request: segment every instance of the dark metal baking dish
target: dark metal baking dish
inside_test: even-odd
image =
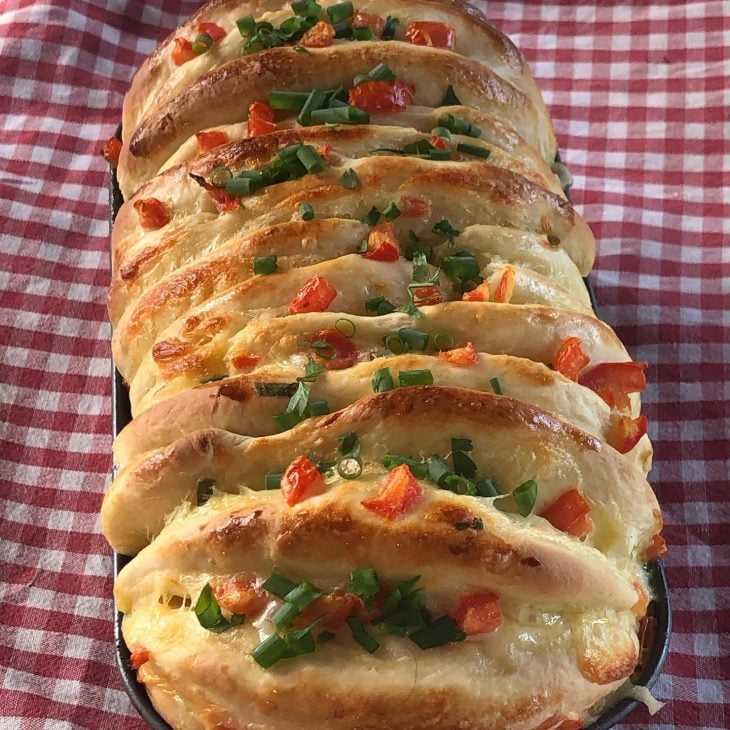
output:
[[[643,661],[631,678],[634,684],[651,688],[658,679],[668,654],[671,631],[671,607],[668,587],[662,561],[651,562],[648,568],[651,591],[654,597],[648,608],[648,615],[655,620],[655,629],[651,643],[643,647]],[[121,626],[123,614],[115,606],[115,621],[114,634],[116,659],[125,689],[138,712],[153,730],[171,730],[169,726],[156,711],[130,663],[130,652],[122,635]],[[131,419],[130,403],[127,389],[120,374],[112,363],[113,383],[113,432],[114,438]],[[607,708],[584,730],[607,730],[613,728],[640,704],[636,699],[626,698]],[[115,169],[110,167],[109,196],[110,208],[109,212],[110,230],[123,199],[117,182]],[[115,578],[131,558],[114,552],[114,568]],[[586,277],[585,281],[594,311],[596,303],[590,282]],[[117,131],[117,136],[121,137],[121,126]]]

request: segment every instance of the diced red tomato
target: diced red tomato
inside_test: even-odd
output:
[[[259,357],[246,354],[242,354],[238,355],[234,355],[231,359],[232,366],[237,370],[247,370],[256,366],[261,358]]]
[[[258,615],[265,609],[269,599],[267,593],[256,585],[252,579],[240,574],[236,574],[214,585],[213,592],[220,606],[230,612],[237,614],[245,614],[249,619]]]
[[[358,352],[356,345],[340,331],[334,328],[331,328],[315,332],[308,336],[306,343],[326,343],[331,346],[327,348],[313,346],[312,350],[315,358],[322,363],[327,370],[337,370],[349,368],[357,362]]]
[[[447,141],[441,136],[433,135],[431,138],[431,143],[435,148],[440,149],[448,149],[449,145]]]
[[[668,548],[666,541],[662,536],[657,534],[653,537],[652,541],[647,548],[645,552],[645,558],[648,560],[652,560],[660,558],[667,554]]]
[[[411,84],[397,79],[391,82],[381,81],[366,81],[353,88],[349,92],[349,103],[361,109],[369,111],[392,111],[397,112],[406,110],[415,96],[415,87]]]
[[[557,529],[577,537],[582,537],[589,534],[593,526],[589,516],[590,506],[578,489],[574,488],[564,493],[539,515],[547,520]]]
[[[212,131],[203,131],[196,133],[197,147],[198,154],[203,154],[222,145],[226,144],[229,140],[227,133],[222,131],[214,130]]]
[[[303,454],[292,461],[286,470],[281,481],[281,492],[288,505],[292,506],[325,491],[325,479],[312,461]]]
[[[511,301],[513,294],[515,282],[515,274],[514,269],[511,265],[507,265],[495,289],[493,301],[500,303],[508,303]]]
[[[145,230],[156,230],[168,224],[171,220],[171,216],[165,204],[157,198],[147,198],[135,201],[133,206],[137,213],[141,227]]]
[[[119,162],[119,158],[122,148],[122,141],[116,137],[112,137],[106,141],[102,149],[102,156],[110,166],[116,167]]]
[[[191,60],[197,56],[193,50],[191,41],[184,38],[175,38],[175,46],[172,52],[172,59],[175,64],[179,66]]]
[[[274,111],[267,102],[261,101],[255,101],[249,104],[247,129],[249,137],[254,137],[270,133],[275,132],[278,128],[275,122]]]
[[[134,647],[131,653],[130,662],[134,670],[139,670],[142,665],[148,661],[150,657],[150,653],[148,649],[141,647]]]
[[[422,488],[417,480],[413,476],[407,465],[402,464],[391,471],[381,491],[376,497],[362,502],[362,506],[369,510],[390,521],[410,510],[422,494]]]
[[[324,278],[320,276],[314,276],[307,281],[299,290],[296,294],[289,307],[289,314],[295,314],[313,312],[323,312],[327,310],[329,306],[336,297],[338,293],[337,289],[328,281]]]
[[[209,36],[214,43],[219,41],[226,37],[227,33],[223,28],[214,23],[206,22],[198,25],[198,32]]]
[[[364,258],[380,261],[394,262],[400,259],[400,252],[398,242],[392,224],[388,223],[383,223],[373,228],[368,237],[368,246],[366,251],[362,254]]]
[[[323,595],[308,607],[293,623],[293,629],[304,628],[320,617],[322,617],[320,627],[334,633],[343,627],[348,617],[361,614],[364,608],[362,601],[358,596],[340,589],[335,589],[333,592]]]
[[[413,291],[414,304],[417,306],[426,306],[438,304],[443,301],[443,297],[441,291],[438,286],[432,285],[419,287]]]
[[[335,31],[332,25],[321,20],[306,32],[299,42],[299,45],[310,48],[320,48],[332,46],[335,35]]]
[[[449,363],[458,367],[473,367],[478,361],[478,353],[470,341],[465,347],[440,352],[438,357]]]
[[[475,289],[465,292],[462,297],[462,301],[468,301],[489,302],[489,287],[487,283],[483,282],[476,287]]]
[[[642,415],[633,420],[630,416],[621,416],[615,420],[608,438],[608,443],[619,452],[623,454],[627,453],[632,450],[637,443],[646,433],[648,429],[648,421],[646,416]]]
[[[584,352],[582,348],[582,341],[577,337],[568,337],[563,340],[554,357],[552,365],[555,370],[571,380],[577,381],[580,371],[589,363],[590,359]]]
[[[580,375],[578,382],[596,392],[609,406],[622,410],[630,410],[631,405],[628,393],[640,392],[646,387],[646,377],[644,371],[649,363],[643,362],[624,362],[622,363],[602,363]]]
[[[499,595],[491,591],[486,592],[467,595],[462,597],[454,613],[453,617],[464,632],[468,635],[487,633],[497,630],[501,626],[504,616],[498,604]]]
[[[316,151],[324,160],[328,164],[332,164],[332,159],[331,155],[332,151],[332,146],[328,144],[314,146]]]
[[[385,24],[384,18],[376,14],[365,13],[359,12],[355,12],[351,24],[353,28],[361,28],[370,27],[376,37],[382,34]]]
[[[429,46],[449,49],[453,49],[455,44],[455,32],[453,27],[445,23],[429,21],[413,21],[407,26],[406,37],[409,43],[416,45]]]
[[[424,217],[428,215],[430,211],[430,201],[420,196],[405,195],[400,198],[400,203],[399,207],[403,217]]]

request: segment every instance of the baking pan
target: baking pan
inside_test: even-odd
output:
[[[653,623],[654,631],[647,632],[652,639],[643,645],[641,661],[631,678],[634,684],[651,688],[658,679],[668,654],[671,631],[671,607],[668,587],[662,560],[650,562],[648,569],[651,592],[654,597],[649,606],[647,615]],[[171,730],[169,726],[156,711],[130,663],[130,652],[123,638],[121,628],[123,615],[115,606],[114,634],[116,661],[120,671],[125,689],[137,711],[153,730]],[[114,438],[131,419],[130,403],[127,389],[120,374],[112,363],[113,431]],[[626,698],[605,709],[585,730],[609,730],[630,714],[640,703],[631,698]],[[123,198],[117,182],[115,169],[110,167],[109,196],[109,215],[110,231],[117,213],[123,202]],[[114,572],[115,578],[131,558],[114,552]],[[594,311],[596,307],[594,293],[590,282],[587,277],[585,281]],[[121,138],[121,125],[116,134]]]

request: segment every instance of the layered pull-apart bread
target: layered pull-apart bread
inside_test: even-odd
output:
[[[114,225],[110,308],[115,363],[129,387],[133,419],[115,439],[116,475],[102,506],[102,529],[116,551],[134,557],[120,573],[115,592],[133,665],[159,713],[175,728],[195,730],[498,730],[565,730],[583,728],[633,672],[641,655],[641,629],[651,597],[645,567],[665,550],[657,501],[646,479],[652,456],[640,403],[647,363],[633,361],[611,328],[595,316],[583,279],[592,267],[596,244],[589,228],[567,199],[550,119],[530,72],[513,44],[467,4],[434,0],[338,2],[212,0],[161,44],[137,72],[124,104],[122,141],[108,146],[125,200]]]

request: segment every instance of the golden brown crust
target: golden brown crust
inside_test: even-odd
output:
[[[137,73],[125,100],[119,177],[125,199],[112,233],[113,280],[109,296],[115,362],[128,383],[134,419],[115,441],[116,476],[103,501],[101,527],[116,551],[136,555],[120,574],[114,591],[134,665],[157,710],[177,730],[554,730],[583,721],[631,674],[639,655],[638,624],[650,600],[643,558],[662,525],[656,499],[644,477],[652,456],[649,440],[620,444],[627,417],[640,416],[639,393],[596,392],[578,382],[566,347],[575,337],[590,366],[628,362],[629,355],[612,330],[594,316],[582,279],[593,265],[595,239],[570,204],[552,167],[556,143],[544,103],[519,52],[468,3],[435,0],[357,0],[354,10],[400,20],[393,42],[336,40],[326,48],[277,47],[247,55],[235,21],[247,13],[276,27],[294,11],[284,0],[212,0],[165,40]],[[270,91],[344,87],[382,62],[416,90],[407,110],[372,112],[369,125],[301,127],[294,114],[277,119],[276,132],[249,138],[249,102],[266,100]],[[276,615],[283,602],[263,586],[272,571],[318,586],[326,595],[298,620],[304,625],[323,610],[309,630],[315,638],[339,610],[358,615],[380,646],[369,654],[344,626],[312,651],[264,669],[251,652],[275,633],[295,641]],[[415,577],[424,592],[415,623],[450,617],[469,635],[431,649],[420,649],[413,634],[375,620],[396,583]],[[313,145],[326,162],[323,171],[304,175],[304,168],[239,200],[209,186],[214,168],[227,167],[233,175],[265,167],[291,144]],[[452,51],[404,42],[411,21],[446,23],[456,32]],[[213,22],[224,31],[208,51],[177,66],[172,48],[196,37],[201,22]],[[373,611],[353,596],[352,571],[372,567],[380,588]],[[314,484],[298,489],[292,460],[306,455]],[[342,472],[344,450],[355,438],[361,474]],[[206,628],[216,602],[231,625]],[[448,153],[413,155],[426,141]],[[323,340],[337,340],[338,357],[329,360]],[[201,614],[206,587],[213,588],[213,607]],[[450,86],[460,103],[440,107]],[[398,454],[412,466],[391,472]],[[433,128],[455,126],[473,137]],[[414,378],[434,385],[407,386]],[[337,0],[321,0],[322,13]],[[242,624],[230,612],[249,614]]]
[[[547,161],[554,157],[556,148],[549,120],[534,107],[528,97],[479,63],[446,51],[419,46],[374,42],[312,50],[306,54],[300,54],[290,48],[281,47],[233,61],[202,76],[190,87],[147,117],[139,126],[123,149],[118,173],[124,196],[128,197],[146,180],[150,179],[179,145],[194,132],[213,126],[240,121],[244,112],[253,101],[266,98],[273,88],[293,91],[349,85],[358,73],[365,73],[379,63],[387,63],[400,78],[416,85],[415,105],[438,107],[451,84],[462,103],[510,120],[521,135],[540,150]]]

